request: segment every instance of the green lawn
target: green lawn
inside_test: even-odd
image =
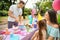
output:
[[[5,19],[7,22],[8,16],[3,16],[1,17],[0,15],[0,23],[2,23]],[[60,15],[58,15],[58,22],[60,25]]]
[[[3,16],[1,17],[0,15],[0,23],[2,23],[2,21],[6,20],[7,22],[8,16]]]

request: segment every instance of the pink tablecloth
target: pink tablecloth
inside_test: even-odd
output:
[[[35,32],[37,29],[35,28],[30,29],[33,30],[31,32],[27,32],[25,35],[15,34],[13,35],[18,35],[19,36],[19,40],[30,40],[32,36]],[[10,35],[2,35],[4,36],[3,39],[4,40],[10,40]],[[12,30],[13,31],[11,28],[10,31]],[[24,31],[25,33],[25,30]]]

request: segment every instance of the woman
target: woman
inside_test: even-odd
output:
[[[38,22],[38,26],[39,30],[36,31],[31,40],[46,40],[46,24],[45,20],[42,20]]]
[[[58,38],[59,34],[59,27],[57,21],[57,12],[53,10],[48,10],[45,14],[46,24],[47,22],[47,28],[48,40],[56,40]]]

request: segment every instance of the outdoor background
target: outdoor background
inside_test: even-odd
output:
[[[52,6],[52,4],[53,0],[22,0],[26,3],[24,8],[23,9],[23,15],[26,20],[27,16],[31,14],[31,11],[34,7],[36,9],[37,13],[40,12],[42,16],[43,16],[45,12],[49,9],[53,9]],[[0,0],[0,27],[2,27],[4,27],[2,26],[7,27],[8,21],[7,22],[8,16],[8,12],[9,8],[12,4],[16,4],[20,1],[18,0]],[[42,11],[40,11],[41,8]],[[0,28],[0,29],[1,29],[2,28]]]

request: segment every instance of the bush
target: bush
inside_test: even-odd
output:
[[[0,9],[0,16],[8,16],[8,11],[3,10],[2,12]]]
[[[24,15],[26,16],[31,14],[31,9],[25,8],[24,11]]]
[[[43,14],[44,16],[44,14],[48,9],[52,9],[52,2],[37,2],[36,5],[38,8],[42,16]]]
[[[2,0],[1,2],[0,0],[0,10],[8,10],[11,4],[10,4],[8,0],[6,1],[8,2],[6,2]]]

